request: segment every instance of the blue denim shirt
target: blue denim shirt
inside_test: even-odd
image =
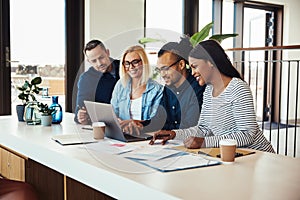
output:
[[[144,120],[148,120],[155,116],[163,94],[163,86],[155,81],[151,79],[149,79],[146,85],[146,89],[142,95],[142,114],[141,119]],[[122,120],[126,120],[130,119],[130,103],[131,85],[131,81],[124,87],[121,82],[121,80],[120,80],[116,83],[112,96],[111,103],[117,116]]]

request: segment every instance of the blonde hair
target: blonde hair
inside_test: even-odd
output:
[[[151,69],[147,55],[143,47],[138,45],[136,45],[128,48],[127,48],[123,54],[121,59],[119,72],[121,80],[123,86],[126,87],[126,86],[131,78],[128,74],[123,63],[125,58],[128,53],[134,52],[138,54],[142,62],[143,68],[142,76],[141,80],[139,84],[140,85],[146,84],[149,79],[151,75]]]

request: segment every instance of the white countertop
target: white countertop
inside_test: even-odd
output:
[[[57,134],[63,134],[80,133],[84,131],[81,127],[73,122],[73,114],[68,113],[64,113],[62,125],[53,125],[49,127],[27,125],[23,122],[18,122],[16,116],[4,116],[0,117],[0,125],[1,129],[0,140],[0,144],[74,179],[117,199],[221,199],[300,199],[300,159],[267,153],[258,152],[255,154],[237,158],[235,163],[230,165],[221,165],[194,169],[163,173],[152,169],[116,155],[101,154],[93,152],[87,149],[85,145],[75,145],[63,146],[52,140],[51,137]]]

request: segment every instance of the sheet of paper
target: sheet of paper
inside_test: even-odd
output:
[[[189,169],[193,168],[211,166],[220,164],[220,162],[218,161],[214,161],[206,159],[200,156],[188,154],[184,154],[186,155],[174,156],[158,160],[135,160],[140,163],[148,166],[157,170],[165,172],[178,170]]]
[[[104,152],[110,154],[120,154],[131,151],[137,148],[137,147],[134,146],[129,144],[105,138],[105,139],[97,141],[99,142],[85,145],[85,148],[89,150],[91,150],[95,152]]]
[[[104,138],[104,140],[100,140],[96,143],[88,144],[83,147],[96,152],[105,152],[111,154],[123,154],[123,158],[125,154],[123,153],[134,151],[139,154],[143,154],[148,155],[156,152],[165,148],[169,148],[178,145],[178,142],[174,143],[169,143],[165,145],[158,144],[156,145],[149,145],[149,141],[145,141],[129,143],[122,142],[115,140],[110,139],[108,138]],[[127,154],[130,155],[132,154]]]
[[[153,161],[158,160],[171,156],[178,154],[182,154],[184,152],[173,149],[159,147],[149,146],[148,144],[148,147],[142,148],[138,148],[134,150],[123,155],[124,157],[133,159],[146,160],[151,160]]]

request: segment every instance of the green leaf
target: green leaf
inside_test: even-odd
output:
[[[142,38],[138,40],[139,43],[143,45],[147,43],[156,42],[166,42],[166,41],[162,39],[158,39],[145,37],[146,38]]]
[[[32,87],[31,86],[31,85],[26,79],[25,82],[23,86],[21,86],[25,89]]]
[[[42,88],[41,88],[35,85],[34,88],[34,89],[38,91],[42,91],[44,89]]]
[[[34,85],[40,84],[42,81],[41,77],[35,77],[35,78],[31,80],[31,84]]]
[[[31,96],[32,101],[35,101],[36,99],[34,95],[33,94],[29,94],[30,98]]]
[[[35,94],[39,94],[40,91],[42,91],[42,88],[36,86],[42,82],[42,78],[40,77],[34,77],[30,82],[26,80],[24,82],[23,86],[19,87],[16,88],[22,92],[18,95],[18,97],[21,101],[22,100],[25,105],[31,100],[34,101],[36,100],[35,95]]]
[[[19,99],[22,100],[26,100],[27,95],[23,94],[25,93],[20,93],[18,96]]]
[[[202,41],[206,38],[208,37],[210,31],[213,26],[213,22],[211,22],[201,29],[202,30],[192,35],[192,38],[191,36],[190,41],[193,47],[195,47],[198,43]]]
[[[21,91],[25,91],[27,89],[22,86],[23,87],[21,87],[17,86],[17,89]]]
[[[32,92],[36,94],[39,94],[40,90],[36,89],[33,89]]]
[[[217,41],[221,43],[223,40],[231,37],[235,37],[239,35],[237,34],[217,34],[212,36],[208,39],[218,40]]]
[[[24,96],[25,98],[26,105],[29,101],[29,98],[28,97],[30,96],[26,95]]]
[[[39,102],[38,103],[39,110],[42,114],[43,115],[51,115],[55,113],[56,111],[57,110],[53,107],[50,107],[46,104]]]

